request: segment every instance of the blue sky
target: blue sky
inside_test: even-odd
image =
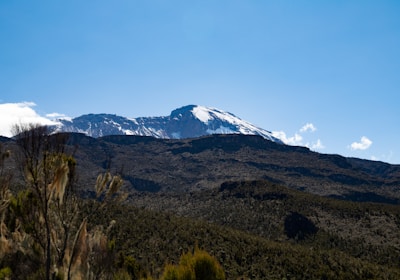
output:
[[[45,123],[53,113],[74,117],[88,113],[113,113],[128,117],[168,115],[173,109],[190,104],[214,107],[230,112],[260,127],[274,132],[290,144],[305,145],[321,153],[333,153],[400,164],[400,110],[400,1],[339,1],[253,1],[249,0],[235,1],[168,1],[164,0],[128,1],[35,1],[0,1],[0,127],[15,119],[20,112]]]

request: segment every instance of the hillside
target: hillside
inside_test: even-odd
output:
[[[399,265],[400,249],[399,229],[400,225],[400,207],[380,204],[357,203],[324,198],[292,190],[263,181],[233,182],[225,184],[219,189],[211,192],[205,191],[194,194],[175,196],[156,194],[135,197],[132,201],[134,206],[116,206],[99,214],[97,222],[102,221],[106,225],[109,220],[116,219],[115,237],[120,250],[136,258],[138,264],[155,275],[160,275],[163,265],[167,262],[176,263],[182,253],[192,250],[196,245],[212,253],[222,264],[228,279],[281,279],[397,279],[400,275]]]
[[[109,168],[122,174],[131,192],[183,192],[217,188],[225,181],[257,180],[262,179],[277,183],[281,185],[315,194],[359,201],[371,201],[397,204],[400,197],[400,166],[371,161],[317,153],[303,147],[297,147],[278,144],[256,136],[234,135],[214,135],[191,139],[177,140],[135,136],[108,136],[96,139],[79,134],[70,134],[70,148],[75,151],[82,190],[87,191],[87,184],[93,181],[98,173]]]
[[[97,209],[90,221],[93,225],[100,224],[107,228],[111,220],[117,221],[111,233],[118,253],[135,259],[141,271],[146,271],[155,277],[160,277],[165,263],[176,263],[180,255],[198,246],[211,253],[222,265],[229,279],[281,279],[285,278],[308,279],[398,279],[400,275],[400,213],[399,198],[400,166],[377,162],[316,153],[305,148],[282,145],[257,136],[241,135],[213,135],[190,139],[161,139],[139,136],[111,136],[92,138],[81,134],[69,133],[50,136],[57,137],[69,136],[65,151],[76,158],[78,181],[77,190],[86,201],[86,209]],[[115,204],[102,208],[93,208],[95,195],[93,189],[97,175],[107,170],[121,174],[124,180],[124,190],[130,194],[125,204]],[[7,161],[6,170],[13,171],[13,192],[17,191],[23,178],[12,161]],[[16,155],[17,148],[13,139],[1,138],[2,145]]]
[[[76,156],[79,179],[79,189],[90,197],[89,191],[98,173],[110,169],[122,175],[130,192],[175,192],[180,193],[205,189],[216,189],[225,181],[265,180],[295,189],[315,194],[349,200],[379,202],[398,204],[400,197],[400,166],[386,163],[312,152],[308,148],[277,144],[259,136],[243,135],[211,135],[198,138],[177,140],[138,136],[109,136],[98,138],[89,137],[82,134],[69,133],[68,151]],[[16,149],[11,139],[5,138],[1,140],[12,149]]]

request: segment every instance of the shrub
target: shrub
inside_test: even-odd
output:
[[[203,250],[196,248],[193,254],[189,252],[181,256],[180,261],[178,266],[168,265],[165,267],[162,279],[167,280],[221,280],[225,279],[225,274],[221,266],[216,259]]]
[[[0,269],[0,280],[3,280],[10,279],[12,272],[10,268],[9,267],[5,267],[5,268]]]

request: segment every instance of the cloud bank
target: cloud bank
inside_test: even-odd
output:
[[[318,129],[311,123],[307,123],[302,127],[292,136],[287,136],[287,134],[283,131],[274,131],[272,132],[273,136],[279,139],[288,145],[299,146],[304,146],[314,150],[320,150],[325,148],[320,139],[315,140],[317,141],[308,142],[304,143],[304,139],[303,135],[308,132],[312,133],[316,131]]]
[[[288,145],[301,145],[302,143],[303,138],[300,134],[296,133],[294,136],[290,137],[288,137],[284,131],[273,131],[272,134],[275,137],[279,139]]]
[[[6,103],[0,104],[0,136],[12,137],[12,129],[13,125],[18,124],[26,124],[30,123],[46,125],[54,125],[58,123],[46,117],[41,116],[32,108],[36,106],[36,104],[32,102],[22,102],[18,103]]]
[[[372,144],[373,142],[365,136],[362,136],[360,142],[354,142],[350,145],[350,149],[353,150],[365,150],[369,148]]]

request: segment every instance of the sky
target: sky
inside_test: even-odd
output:
[[[208,0],[200,1],[135,0],[93,1],[70,0],[10,1],[6,0],[0,3],[0,135],[9,135],[10,124],[27,121],[48,124],[57,116],[74,117],[90,113],[109,113],[129,117],[166,116],[174,109],[191,104],[213,107],[229,112],[259,127],[269,130],[288,144],[306,146],[317,152],[354,157],[400,164],[400,23],[400,1],[341,0],[329,1]]]

